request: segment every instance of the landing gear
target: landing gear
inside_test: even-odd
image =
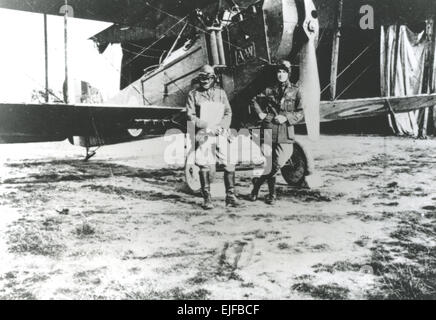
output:
[[[299,187],[307,187],[305,180],[305,178],[310,172],[308,157],[302,146],[298,143],[294,143],[294,150],[292,155],[285,166],[281,170],[282,175],[284,179],[290,186]]]
[[[96,155],[97,149],[98,151],[99,147],[93,149],[90,147],[86,147],[86,155],[84,159],[85,163],[86,162]]]
[[[310,187],[306,181],[306,177],[312,174],[314,170],[313,161],[309,153],[298,143],[294,143],[294,151],[286,166],[281,169],[282,176],[289,186],[301,188],[306,188]],[[195,163],[195,152],[193,151],[187,155],[185,166],[185,184],[190,193],[199,193],[201,186],[199,176],[199,168]],[[216,166],[212,166],[210,169],[210,175],[212,182],[216,172]]]
[[[294,143],[294,150],[293,154],[286,165],[281,171],[283,177],[288,184],[288,185],[293,186],[298,188],[313,189],[317,189],[323,186],[323,179],[315,170],[313,158],[309,152],[300,143]]]
[[[127,132],[129,136],[129,137],[137,139],[138,138],[142,137],[144,134],[144,130],[142,129],[128,129]]]

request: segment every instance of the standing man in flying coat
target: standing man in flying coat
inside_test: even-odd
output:
[[[216,84],[216,77],[214,69],[209,65],[204,65],[200,71],[198,79],[200,83],[199,88],[192,90],[188,95],[186,105],[188,120],[194,122],[196,129],[200,131],[196,137],[196,165],[200,167],[200,177],[201,189],[204,201],[203,208],[208,210],[213,208],[210,189],[210,166],[215,166],[217,160],[224,165],[224,180],[226,191],[226,205],[235,206],[239,205],[235,193],[235,165],[237,161],[235,153],[235,148],[232,148],[232,140],[228,130],[230,127],[232,119],[232,112],[226,92]]]

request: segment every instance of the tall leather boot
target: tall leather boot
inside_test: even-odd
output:
[[[268,176],[262,175],[261,177],[252,179],[253,187],[253,188],[249,197],[249,200],[254,202],[258,200],[258,195],[261,187],[265,181],[267,177]]]
[[[210,210],[214,208],[213,204],[212,204],[210,188],[210,172],[208,171],[204,171],[200,170],[199,174],[200,178],[201,190],[204,202],[202,208],[205,210]]]
[[[235,172],[229,172],[225,171],[224,174],[224,180],[226,192],[226,197],[225,201],[227,206],[237,207],[239,204],[238,200],[235,194]]]
[[[271,205],[275,204],[276,200],[276,192],[275,188],[276,182],[276,178],[275,176],[271,176],[269,177],[268,178],[268,182],[267,180],[269,190],[269,194],[266,198],[265,201],[266,203]]]

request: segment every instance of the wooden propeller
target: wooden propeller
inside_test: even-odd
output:
[[[316,44],[319,32],[319,25],[317,12],[312,0],[304,0],[305,12],[305,19],[303,24],[303,28],[307,36],[308,40],[303,46],[301,50],[300,67],[300,77],[301,101],[305,115],[305,122],[307,127],[308,135],[311,140],[318,140],[320,136],[320,84],[316,54]]]

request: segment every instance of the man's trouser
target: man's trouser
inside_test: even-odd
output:
[[[195,161],[196,165],[200,167],[200,170],[208,170],[211,166],[215,166],[217,162],[223,165],[226,172],[234,172],[238,159],[238,147],[237,138],[230,138],[227,134],[217,136],[213,135],[202,135],[200,138],[199,144],[196,150],[196,156]]]
[[[280,144],[272,143],[272,152],[271,156],[266,156],[266,166],[264,171],[262,175],[272,177],[276,175],[280,170],[280,169],[284,167],[292,155],[293,154],[294,146],[292,143],[286,144]]]
[[[262,175],[260,178],[253,180],[254,185],[252,190],[251,197],[252,201],[256,201],[260,188],[265,181],[269,182],[268,183],[269,195],[266,199],[266,203],[273,204],[276,196],[275,186],[276,182],[276,175],[280,170],[281,168],[285,166],[287,162],[292,155],[293,151],[293,144],[273,144],[272,146],[271,155],[266,155],[266,166]]]

